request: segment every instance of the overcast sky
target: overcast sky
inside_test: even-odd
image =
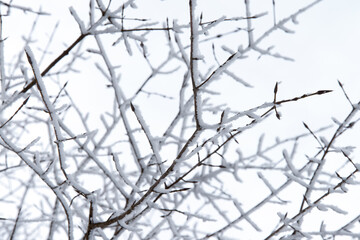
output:
[[[254,88],[245,88],[241,85],[232,84],[225,78],[210,87],[225,92],[218,101],[226,103],[234,110],[241,111],[273,100],[274,83],[279,82],[278,99],[290,98],[321,90],[334,90],[332,93],[289,104],[278,109],[282,114],[281,122],[272,116],[263,127],[259,127],[258,134],[264,132],[272,139],[276,136],[287,137],[306,132],[301,122],[306,122],[313,130],[333,123],[332,116],[342,121],[351,109],[338,84],[338,79],[342,82],[350,98],[354,103],[360,101],[360,68],[359,64],[360,48],[360,0],[324,0],[297,18],[298,24],[287,23],[286,27],[295,33],[289,34],[279,31],[271,35],[260,44],[264,49],[274,45],[273,51],[295,60],[287,61],[267,56],[262,56],[258,53],[249,53],[247,59],[240,60],[230,68],[234,72],[245,81],[251,84]],[[56,56],[77,38],[79,30],[68,9],[72,4],[83,19],[88,19],[88,1],[45,1],[32,0],[30,5],[28,1],[16,1],[18,5],[27,4],[36,11],[40,5],[44,12],[49,12],[52,16],[41,17],[37,23],[33,37],[35,41],[30,44],[36,56],[40,56],[39,47],[45,45],[56,24],[60,23],[50,49],[52,56],[45,57],[40,64],[42,70]],[[97,114],[103,113],[104,109],[111,109],[112,97],[104,82],[98,80],[101,75],[96,69],[90,56],[87,60],[81,62],[76,66],[84,72],[73,74],[73,78],[64,80],[69,81],[68,91],[84,93],[73,95],[74,99],[84,111],[93,112],[94,129],[100,122]],[[143,11],[140,17],[153,19],[161,22],[170,16],[171,20],[178,19],[179,24],[188,24],[188,1],[149,1],[145,0],[138,3],[139,9],[128,13],[129,17]],[[14,10],[11,18],[4,17],[4,37],[8,37],[5,43],[5,56],[8,61],[23,48],[22,35],[28,35],[36,16],[29,13],[25,14],[21,11]],[[147,96],[136,100],[136,104],[143,104],[141,110],[152,130],[154,135],[161,135],[168,123],[163,113],[176,113],[176,103],[165,103],[161,98],[152,100],[151,105],[147,105]],[[245,15],[243,1],[216,1],[204,0],[199,2],[198,8],[203,10],[204,22],[225,15],[229,17]],[[126,84],[125,95],[131,96],[132,91],[136,90],[149,73],[149,69],[142,68],[137,58],[123,58],[119,64],[123,70],[122,79]],[[255,39],[273,25],[272,0],[254,0],[250,2],[253,7],[252,13],[257,14],[267,11],[267,15],[253,21]],[[275,17],[278,22],[312,1],[301,1],[277,0],[275,7]],[[154,63],[159,64],[166,59],[167,52],[162,52],[165,34],[159,33],[159,37],[148,41],[152,51],[157,53]],[[171,87],[163,88],[170,79],[160,79],[157,85],[150,85],[148,89],[165,93],[175,91]],[[236,51],[246,34],[230,36],[228,42],[222,43]],[[216,49],[220,61],[226,59],[226,54],[219,45]],[[357,129],[347,141],[356,143],[360,134]],[[257,137],[245,140],[253,143],[252,147],[256,148]],[[84,48],[93,46],[91,40],[85,40]],[[113,56],[126,53],[114,50]],[[203,54],[213,54],[209,47]],[[226,32],[226,24],[223,29],[217,30]]]

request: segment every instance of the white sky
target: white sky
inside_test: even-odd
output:
[[[290,98],[323,89],[332,89],[333,93],[289,104],[279,109],[283,116],[280,122],[274,116],[262,127],[258,129],[258,133],[265,131],[271,142],[276,135],[284,137],[292,136],[306,131],[302,124],[303,120],[313,129],[332,124],[331,117],[336,117],[341,121],[351,109],[338,85],[337,78],[342,82],[349,96],[354,103],[360,101],[360,69],[359,65],[360,47],[360,0],[325,0],[297,18],[299,24],[295,25],[291,23],[286,25],[289,29],[294,30],[296,34],[275,33],[260,45],[265,48],[275,44],[273,51],[295,59],[293,63],[263,55],[258,61],[259,54],[249,54],[248,59],[238,61],[231,69],[255,88],[248,89],[240,85],[226,84],[219,82],[213,88],[227,92],[220,100],[226,102],[236,110],[244,110],[267,101],[272,101],[274,84],[280,81],[278,99]],[[59,20],[59,30],[55,37],[51,51],[56,56],[79,35],[79,31],[68,10],[72,4],[76,10],[82,3],[84,11],[77,13],[87,19],[88,7],[87,1],[33,1],[28,5],[35,9],[36,4],[41,3],[43,11],[49,12],[57,17],[42,17],[38,23],[35,34],[39,41],[32,44],[36,53],[36,46],[44,46],[46,37],[50,35],[55,24]],[[96,76],[101,76],[93,67],[91,59],[78,67],[88,69],[88,74],[73,75],[74,79],[69,79],[69,88],[73,88],[75,93],[86,85],[82,95],[76,94],[74,98],[80,106],[93,114],[94,128],[99,122],[97,114],[102,113],[108,106],[111,110],[111,96],[102,81],[97,81]],[[179,24],[185,23],[187,18],[187,1],[174,1],[139,1],[139,11],[144,11],[143,17],[157,17],[159,21],[163,21],[165,16],[170,16],[174,19],[180,18]],[[19,13],[19,19],[4,19],[4,35],[9,37],[5,44],[5,55],[9,58],[22,47],[21,39],[16,38],[30,30],[35,15],[14,11],[14,15]],[[164,114],[175,111],[171,103],[165,103],[160,99],[152,99],[151,104],[157,103],[162,107],[154,109],[144,101],[141,110],[155,134],[161,134],[166,125]],[[220,17],[226,14],[244,16],[243,1],[224,0],[214,8],[211,1],[199,1],[199,8],[204,7],[204,19],[208,21],[212,17]],[[127,59],[127,65],[122,65],[124,72],[122,76],[130,91],[134,91],[149,74],[149,70],[139,71],[139,63],[135,60]],[[255,37],[272,24],[271,0],[253,1],[254,7],[253,14],[269,11],[268,16],[254,22]],[[276,5],[276,17],[278,21],[311,1],[301,1],[277,0]],[[165,59],[167,52],[161,54],[162,46],[155,43],[148,43],[158,51],[159,57],[153,61],[160,63]],[[360,134],[358,130],[354,130],[346,141],[356,145]],[[227,43],[235,51],[238,45],[236,37]],[[169,88],[164,90],[155,85],[150,87],[164,93],[175,90]],[[168,84],[168,79],[159,79],[159,85]],[[51,58],[47,57],[40,66],[45,67]],[[249,139],[256,146],[257,138]],[[128,68],[132,74],[136,71],[136,75],[127,75]],[[125,52],[117,51],[113,54],[125,54]],[[165,34],[159,33],[159,40]],[[21,6],[25,1],[17,1]],[[85,44],[92,43],[88,39]],[[360,195],[352,197],[359,199]]]

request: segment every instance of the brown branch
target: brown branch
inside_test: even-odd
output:
[[[92,229],[97,228],[104,228],[122,219],[130,214],[144,202],[153,193],[155,189],[174,169],[178,162],[177,162],[185,153],[189,146],[194,140],[197,136],[198,134],[198,130],[196,129],[192,135],[182,149],[178,155],[171,165],[160,177],[146,192],[140,199],[132,204],[130,208],[118,216],[117,217],[111,218],[105,221],[92,224],[91,227]]]
[[[91,33],[84,33],[86,34],[82,34],[65,50],[64,50],[62,54],[61,54],[56,58],[48,65],[44,71],[42,71],[41,76],[43,77],[62,59],[69,54],[72,49],[83,40],[86,36],[90,34]],[[19,93],[25,93],[30,89],[36,84],[36,80],[34,77],[31,82],[23,88],[21,92]]]

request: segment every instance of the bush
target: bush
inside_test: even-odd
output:
[[[1,2],[1,100],[0,119],[1,171],[0,234],[6,239],[142,239],[291,239],[344,236],[359,237],[360,233],[356,230],[360,216],[356,206],[358,183],[355,179],[359,169],[355,153],[359,104],[352,101],[341,81],[316,81],[320,69],[311,69],[313,62],[326,60],[310,51],[299,64],[285,52],[305,51],[312,46],[301,45],[303,40],[289,34],[298,29],[301,16],[326,6],[318,1],[299,7],[292,3],[256,3],[231,1],[221,4],[215,1],[114,1],[90,0],[88,4],[79,0],[69,9],[65,2],[52,3],[33,1],[30,5]],[[312,43],[321,35],[320,31],[310,36]],[[331,119],[334,114],[341,120]]]

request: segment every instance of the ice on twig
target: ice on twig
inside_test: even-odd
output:
[[[291,18],[292,22],[295,24],[299,24],[299,21],[297,19],[297,15],[293,15]]]
[[[297,183],[305,187],[305,188],[309,188],[312,189],[312,186],[311,186],[300,179],[294,175],[287,172],[284,173],[286,176],[287,177]]]
[[[346,186],[344,185],[346,184],[341,184],[340,187],[342,191],[346,193],[348,190]]]
[[[74,18],[77,23],[78,23],[81,33],[83,34],[87,31],[86,30],[85,26],[83,22],[78,15],[73,7],[70,7],[69,9],[71,14]]]
[[[128,40],[128,33],[123,32],[122,36],[124,41],[124,44],[129,55],[132,56],[132,50],[130,44]]]
[[[248,83],[242,79],[237,76],[233,73],[228,70],[225,70],[224,73],[225,73],[236,81],[240,83],[246,87],[252,88],[253,86]]]
[[[76,179],[76,175],[68,174],[68,180],[71,186],[73,186],[76,190],[81,192],[82,193],[86,195],[90,195],[91,193],[80,185]]]
[[[281,220],[285,225],[288,225],[290,223],[290,219],[287,218],[287,213],[285,214],[280,213],[282,212],[278,212],[277,214]]]
[[[256,231],[261,232],[261,228],[252,220],[250,218],[243,210],[241,207],[241,205],[238,201],[234,199],[233,202],[235,206],[238,210],[240,212],[241,216],[243,216],[246,220]]]
[[[330,209],[340,214],[343,214],[344,215],[348,213],[348,212],[345,211],[336,206],[332,205],[322,204],[318,203],[317,205],[316,203],[316,207],[321,211],[328,211],[328,209]]]
[[[285,148],[282,153],[283,153],[283,156],[286,162],[288,167],[295,176],[300,176],[300,174],[295,167],[292,162],[292,160],[291,158],[288,154]]]
[[[183,28],[179,25],[178,24],[176,19],[175,21],[174,19],[173,24],[172,30],[176,33],[182,33],[184,32],[180,29]]]
[[[327,205],[327,207],[336,212],[340,214],[343,214],[344,215],[348,213],[348,212],[341,209],[337,206],[333,205]]]
[[[143,36],[136,35],[130,32],[126,33],[129,35],[126,35],[130,38],[131,38],[140,42],[146,42],[147,40],[148,39]]]
[[[258,172],[258,176],[265,184],[269,189],[271,192],[271,193],[275,193],[276,192],[275,190],[270,183],[263,175],[261,172]]]
[[[218,19],[212,22],[205,27],[203,27],[202,31],[199,31],[199,33],[200,35],[205,33],[210,29],[214,27],[225,20],[225,18],[227,17],[223,16]]]
[[[324,146],[328,146],[329,143],[325,137],[321,136],[320,138],[321,142],[325,143],[324,144]]]
[[[134,224],[127,224],[125,220],[123,219],[116,222],[119,223],[120,226],[129,231],[135,232],[139,232],[143,231],[141,229],[134,226]]]
[[[124,182],[132,188],[135,192],[140,193],[141,193],[141,190],[133,183],[128,178],[126,173],[124,173],[122,168],[119,163],[119,160],[117,154],[112,154],[114,163],[115,163],[116,170],[117,170],[120,176],[124,181]]]
[[[224,44],[221,48],[225,51],[229,53],[229,54],[233,54],[236,52],[234,51],[225,45]]]
[[[360,164],[355,164],[355,168],[356,167],[359,172],[360,170]]]
[[[100,120],[101,120],[106,130],[110,129],[109,128],[109,126],[106,121],[103,114],[100,115]]]
[[[308,157],[308,159],[311,163],[312,162],[319,164],[321,163],[321,160],[320,159]]]
[[[325,205],[321,204],[317,204],[316,206],[318,210],[319,209],[321,211],[327,211],[328,209]]]
[[[295,33],[295,31],[291,30],[283,25],[284,24],[279,24],[278,27],[280,29],[287,33]]]
[[[153,137],[150,131],[150,129],[146,123],[145,120],[142,115],[140,110],[136,107],[130,102],[130,105],[131,109],[134,113],[139,123],[147,138],[153,152],[153,154],[158,165],[161,173],[164,171],[164,166],[160,163],[162,162],[160,152],[158,139]]]

